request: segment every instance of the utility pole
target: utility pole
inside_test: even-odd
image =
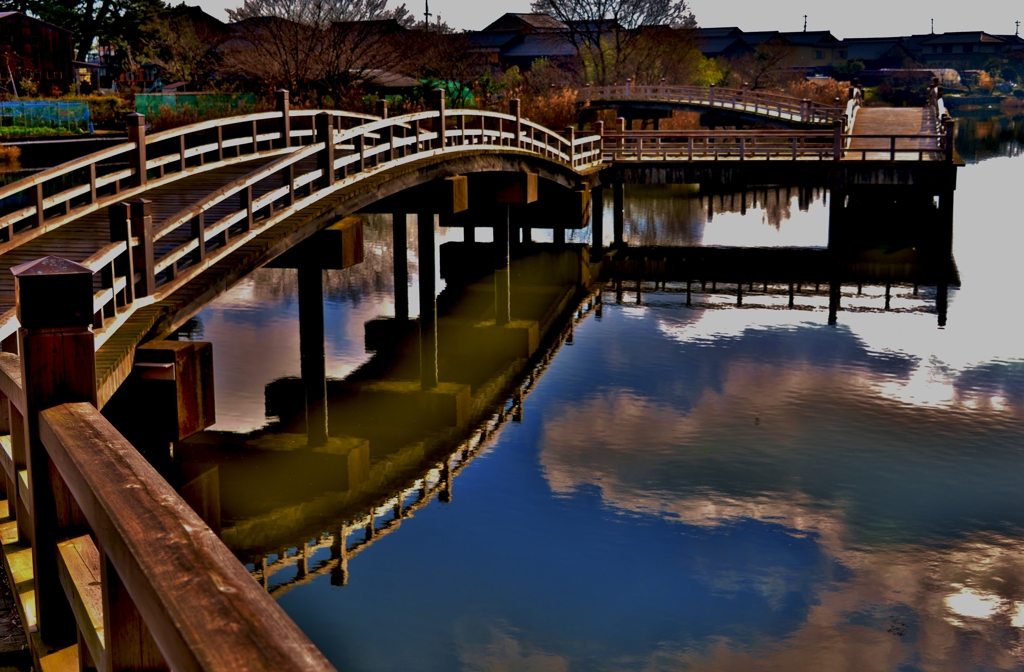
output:
[[[432,15],[429,10],[429,0],[425,0],[425,12],[424,14],[425,20],[424,24],[427,31],[429,31],[430,23],[430,18]]]
[[[807,23],[808,15],[804,15],[804,21],[803,32],[807,32]]]
[[[932,18],[931,21],[931,34],[934,34],[934,18]]]
[[[1019,30],[1021,23],[1018,19],[1015,23],[1016,27],[1015,36],[1019,37]]]

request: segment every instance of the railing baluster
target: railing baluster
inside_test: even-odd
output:
[[[193,261],[197,264],[202,262],[206,255],[205,226],[205,212],[201,211],[191,219],[191,238],[197,242],[197,246],[193,256]]]
[[[240,192],[241,209],[245,209],[246,216],[242,221],[242,231],[245,232],[249,231],[253,228],[254,220],[253,187],[250,185]],[[226,231],[221,234],[220,242],[225,245],[227,241]]]

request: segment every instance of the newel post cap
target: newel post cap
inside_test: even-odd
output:
[[[88,268],[76,262],[53,256],[48,256],[10,268],[15,278],[16,310],[22,328],[33,329],[89,327],[93,322],[93,272]]]

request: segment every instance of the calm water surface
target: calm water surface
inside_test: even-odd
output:
[[[777,309],[774,301],[751,294],[741,310],[704,295],[689,309],[679,292],[645,293],[641,306],[628,291],[620,304],[607,292],[602,316],[582,320],[526,400],[522,422],[506,424],[453,482],[451,502],[432,502],[350,561],[348,586],[335,586],[325,574],[284,594],[279,603],[341,670],[1024,670],[1024,343],[1015,289],[1024,237],[1021,191],[1024,157],[996,150],[960,171],[956,202],[955,255],[964,287],[951,290],[947,327],[938,329],[930,290],[895,289],[892,312],[882,311],[881,288],[865,288],[865,297],[846,296],[838,325],[827,325],[827,296],[805,298],[799,310]],[[265,425],[264,385],[299,371],[295,272],[264,270],[204,311],[191,326],[191,337],[214,342],[219,429],[246,431]],[[711,219],[699,195],[653,188],[629,202],[628,237],[648,244],[827,245],[827,209],[821,195],[750,194],[745,214],[718,205]],[[369,358],[363,347],[363,322],[393,312],[389,234],[384,221],[370,225],[366,264],[328,276],[326,303],[328,374],[342,378]]]

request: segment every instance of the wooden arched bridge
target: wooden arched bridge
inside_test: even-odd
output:
[[[619,110],[619,116],[627,119],[635,116],[642,118],[651,117],[657,123],[662,113],[677,110],[720,113],[748,121],[793,127],[831,126],[848,112],[845,105],[828,105],[787,95],[741,88],[662,85],[635,85],[629,79],[625,85],[594,87],[585,87],[578,93],[578,100],[585,108],[598,109],[613,108]]]
[[[775,131],[634,131],[623,123],[607,133],[600,123],[592,132],[547,129],[522,117],[516,100],[508,113],[448,109],[439,95],[429,111],[389,118],[384,105],[376,116],[290,109],[286,92],[280,92],[277,111],[216,120],[147,136],[143,116],[130,116],[128,142],[0,188],[0,452],[8,519],[0,525],[7,573],[16,590],[39,670],[94,666],[104,669],[329,669],[330,665],[255,583],[219,540],[100,412],[136,366],[139,345],[163,338],[253,270],[271,262],[300,268],[300,283],[318,283],[326,255],[362,259],[361,229],[342,218],[364,210],[394,214],[397,254],[405,254],[405,214],[419,215],[421,274],[433,278],[434,216],[453,226],[494,226],[497,255],[495,325],[509,326],[509,231],[517,227],[554,228],[557,243],[567,228],[584,228],[592,217],[596,249],[603,238],[601,184],[613,185],[615,240],[621,243],[624,183],[745,180],[752,175],[830,180],[833,222],[853,217],[863,189],[880,185],[913,188],[915,197],[939,195],[939,211],[951,215],[956,162],[950,121],[944,118],[941,102],[922,110],[878,116],[852,102],[839,117],[811,107],[793,113],[816,128]],[[430,285],[420,283],[421,382],[424,389],[437,388],[436,298]],[[171,363],[146,363],[156,381],[186,375],[169,348]],[[307,418],[312,443],[315,423],[326,441],[326,419]]]

